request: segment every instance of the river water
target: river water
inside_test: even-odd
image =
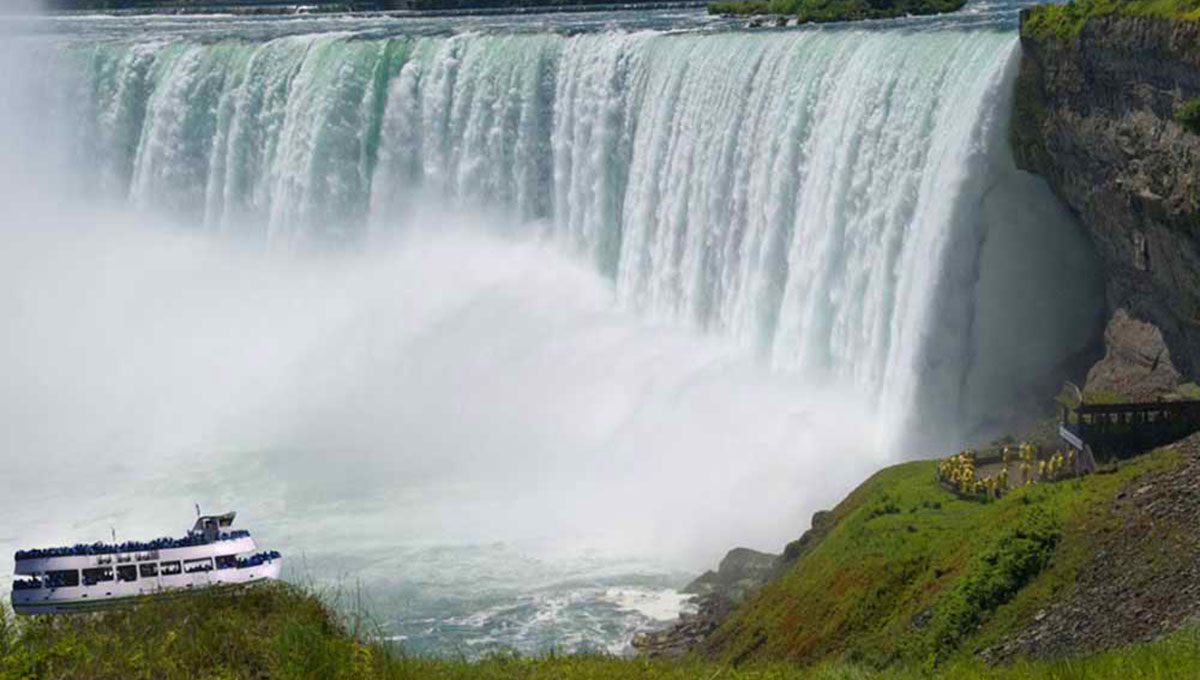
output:
[[[1040,182],[1015,170],[1003,142],[1016,54],[1016,3],[972,2],[958,15],[855,25],[753,30],[691,10],[444,18],[72,16],[0,21],[5,38],[0,176],[8,209],[1,254],[0,435],[6,473],[0,480],[0,567],[17,547],[181,532],[195,501],[212,511],[235,509],[264,544],[285,552],[290,578],[361,597],[385,632],[414,652],[475,655],[500,649],[624,651],[633,632],[675,617],[684,599],[674,590],[737,544],[775,551],[876,467],[1016,426],[1092,335],[1100,297],[1086,240]]]

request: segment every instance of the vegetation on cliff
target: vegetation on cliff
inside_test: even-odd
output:
[[[1200,134],[1200,99],[1193,98],[1185,101],[1177,108],[1174,115],[1176,120],[1186,128],[1195,134]]]
[[[911,15],[927,15],[956,11],[964,5],[966,0],[725,0],[708,3],[709,14],[742,16],[757,15],[774,15],[795,17],[801,22],[827,22],[893,18]]]
[[[1023,36],[1039,39],[1069,39],[1078,34],[1089,19],[1111,15],[1132,16],[1151,16],[1171,19],[1200,20],[1200,0],[1072,0],[1063,4],[1045,4],[1034,7],[1023,16],[1021,31]]]
[[[807,663],[835,660],[852,662],[874,668],[941,667],[947,660],[989,649],[1009,639],[1056,601],[1072,593],[1081,571],[1089,567],[1115,523],[1113,500],[1137,479],[1155,471],[1176,469],[1188,457],[1169,447],[1121,465],[1110,474],[1018,487],[1002,497],[984,502],[954,495],[936,481],[938,461],[920,461],[892,467],[875,474],[832,511],[836,526],[738,611],[708,640],[706,653],[729,663],[786,660]]]
[[[690,680],[719,677],[723,680],[914,680],[931,677],[922,668],[910,667],[878,672],[838,662],[809,667],[780,663],[745,665],[737,668],[694,658],[674,661],[591,656],[550,655],[534,658],[500,656],[477,662],[408,657],[336,619],[321,599],[283,584],[224,594],[209,593],[161,601],[101,614],[15,619],[0,612],[0,678],[52,680],[202,679],[207,680],[319,679],[442,680]],[[974,660],[955,660],[940,669],[939,675],[1004,680],[1087,677],[1101,680],[1191,677],[1200,665],[1200,630],[1191,627],[1156,642],[1088,657],[1045,663],[1019,663],[991,669]]]

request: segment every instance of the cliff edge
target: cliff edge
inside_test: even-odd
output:
[[[1193,377],[1200,373],[1200,136],[1186,113],[1200,105],[1200,25],[1185,7],[1171,8],[1162,3],[1083,1],[1062,6],[1043,6],[1021,12],[1021,57],[1011,129],[1011,145],[1020,168],[1045,176],[1054,192],[1078,214],[1092,238],[1103,268],[1109,314],[1125,310],[1130,317],[1157,326],[1179,373]]]

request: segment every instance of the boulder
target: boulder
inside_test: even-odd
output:
[[[1173,392],[1181,383],[1181,375],[1171,361],[1171,354],[1158,327],[1152,324],[1132,318],[1125,309],[1116,309],[1104,332],[1105,356],[1090,369],[1085,387],[1085,392],[1106,392],[1137,400],[1151,399]]]
[[[723,558],[716,571],[709,570],[687,585],[681,592],[698,595],[720,595],[734,602],[739,602],[752,591],[766,582],[773,575],[780,556],[740,547],[732,550]]]

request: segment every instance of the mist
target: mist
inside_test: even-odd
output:
[[[477,540],[618,535],[623,549],[669,553],[698,563],[734,541],[774,549],[802,528],[797,521],[874,464],[863,428],[840,432],[854,399],[770,373],[722,342],[632,318],[614,306],[608,282],[545,246],[501,241],[467,225],[369,253],[299,257],[247,251],[192,235],[159,232],[126,216],[109,215],[85,228],[10,229],[0,262],[3,312],[11,327],[0,345],[2,444],[19,455],[11,464],[24,475],[58,468],[87,469],[77,491],[85,508],[99,470],[107,484],[137,470],[184,474],[223,461],[254,463],[282,488],[289,511],[304,512],[350,499],[384,504],[416,489],[430,501],[402,530],[403,537]]]
[[[0,493],[28,513],[0,527],[0,541],[9,547],[104,539],[113,526],[126,535],[158,535],[184,523],[193,501],[249,512],[256,527],[309,555],[341,554],[339,569],[363,569],[349,554],[414,543],[524,542],[648,558],[689,570],[709,566],[733,544],[776,550],[805,529],[808,514],[829,504],[881,462],[868,411],[853,394],[769,370],[735,344],[634,314],[616,303],[612,282],[551,244],[497,235],[495,214],[418,211],[406,236],[333,251],[295,252],[221,238],[192,226],[105,203],[83,191],[52,141],[71,136],[31,104],[46,93],[13,68],[4,81],[3,200],[9,207],[0,254],[0,313],[6,324],[0,347],[0,437],[9,471]]]

